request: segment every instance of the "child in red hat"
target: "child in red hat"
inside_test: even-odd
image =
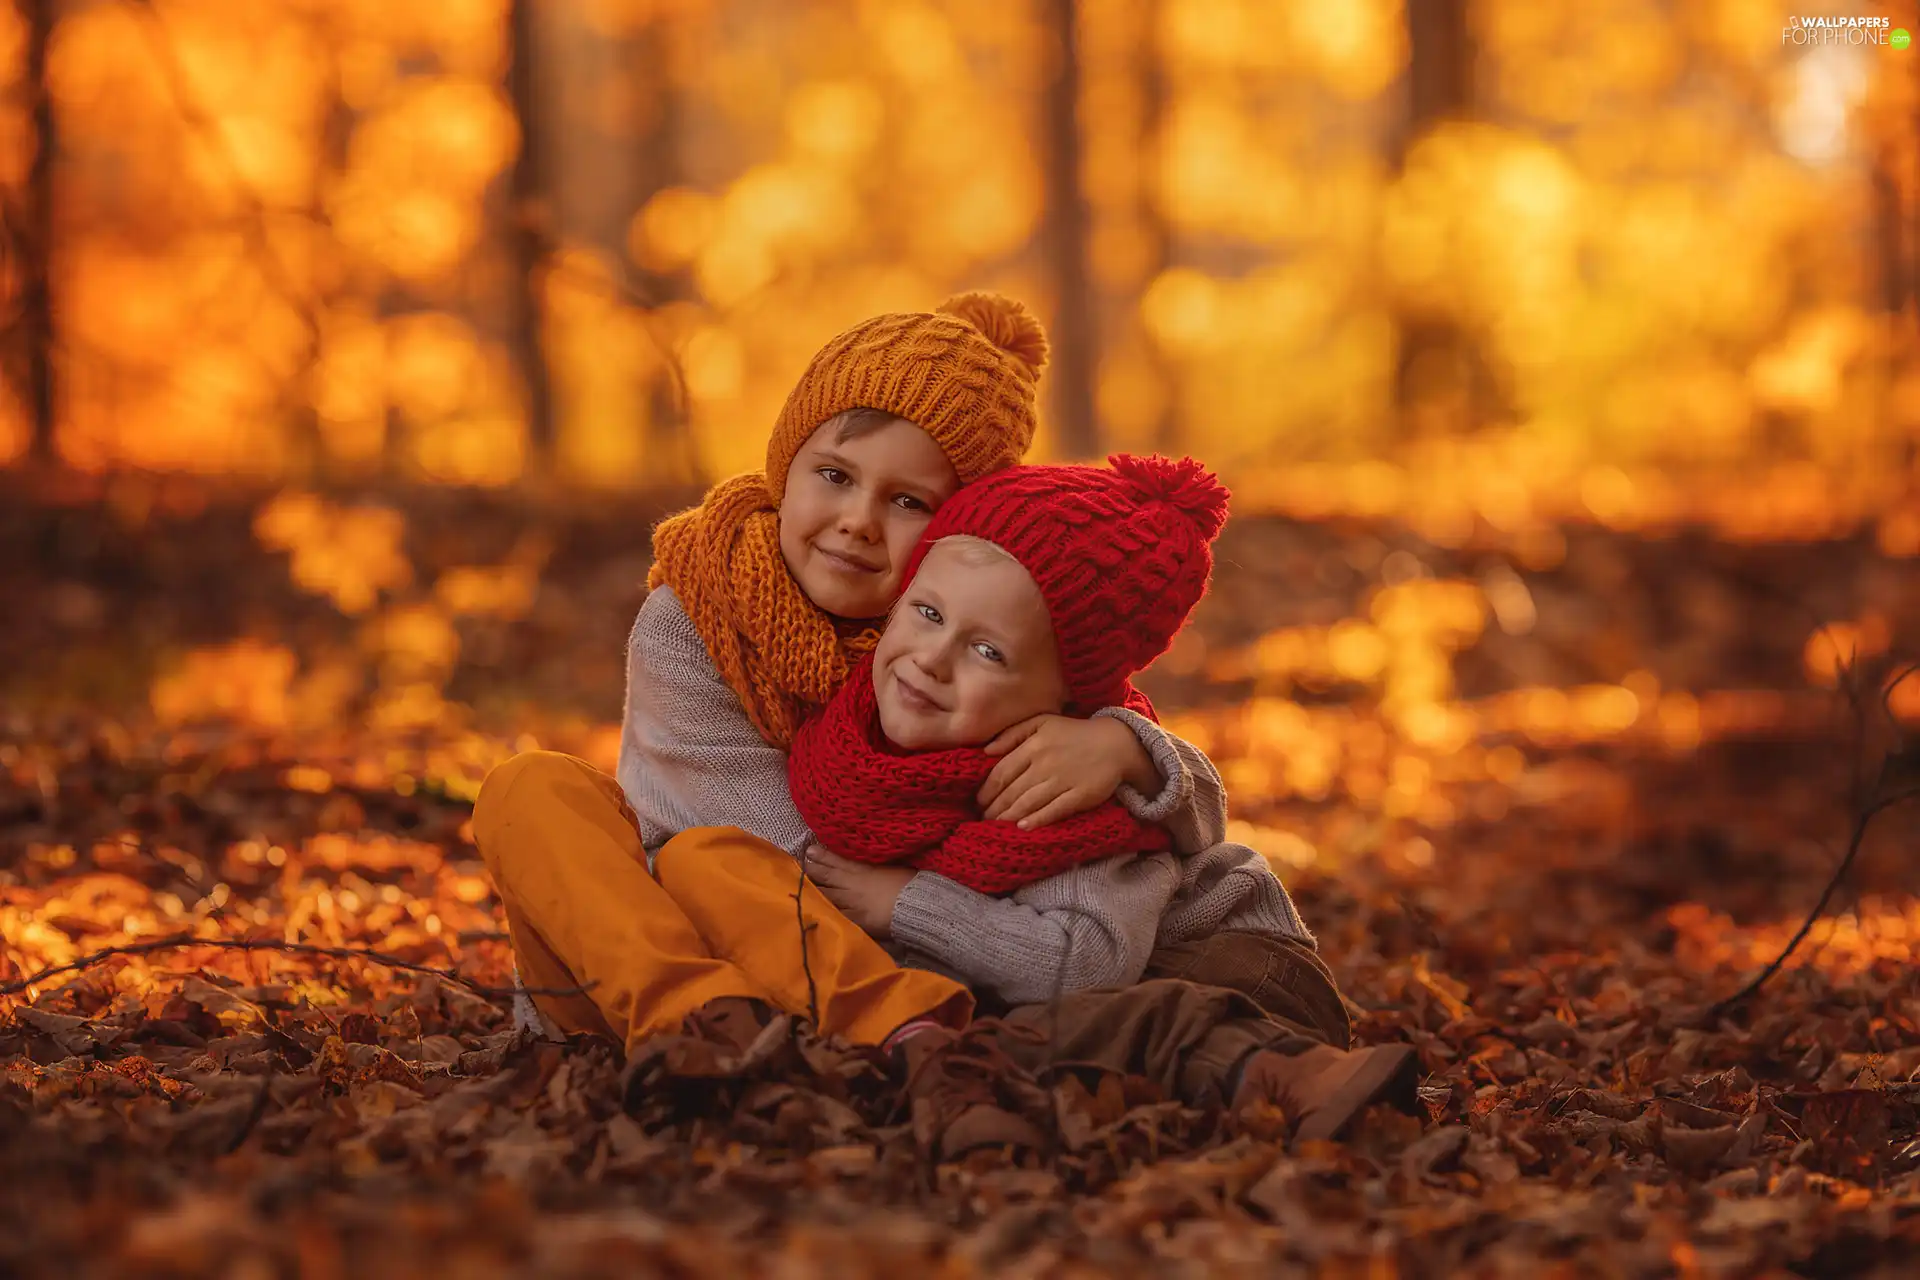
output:
[[[904,863],[984,893],[1006,893],[1104,856],[1167,851],[1168,833],[1110,800],[1057,819],[1047,807],[1016,825],[992,820],[973,801],[999,760],[985,749],[994,739],[1041,714],[1088,716],[1109,705],[1152,717],[1152,707],[1129,679],[1167,649],[1207,587],[1211,545],[1226,517],[1228,494],[1196,461],[1121,455],[1110,467],[1036,466],[1010,469],[956,496],[935,518],[905,570],[906,589],[878,643],[820,715],[800,728],[789,761],[789,784],[796,804],[820,844],[840,857],[867,863]],[[1288,905],[1288,931],[1307,937]]]
[[[1259,999],[1263,979],[1241,962],[1290,966],[1290,1001],[1240,1021],[1236,1053],[1213,1063],[1199,1044],[1125,1063],[1142,1074],[1177,1074],[1227,1092],[1284,1101],[1306,1136],[1329,1136],[1371,1100],[1412,1101],[1413,1057],[1405,1045],[1346,1052],[1347,1022],[1334,986],[1292,901],[1261,854],[1224,840],[1224,816],[1199,856],[1176,858],[1167,831],[1110,799],[1088,808],[1069,795],[1038,795],[1039,812],[1017,823],[997,820],[974,799],[1004,751],[1056,716],[1154,715],[1130,679],[1166,651],[1209,585],[1212,543],[1226,520],[1229,493],[1196,460],[1115,455],[1109,468],[1028,465],[969,485],[937,512],[905,570],[905,589],[877,645],[820,714],[799,728],[788,763],[792,798],[820,844],[809,857],[809,875],[831,902],[910,962],[951,972],[1009,1004],[1048,1002],[1052,1041],[1062,1036],[1060,996],[1082,987],[1066,1016],[1087,1040],[1125,1032],[1144,1001],[1205,1002],[1230,995],[1163,980],[1160,991],[1089,992],[1067,956],[1034,946],[1030,930],[952,932],[938,903],[951,894],[999,895],[1010,912],[1057,911],[1063,893],[1100,921],[1120,961],[1099,985],[1134,987],[1161,961]],[[921,1028],[909,1025],[895,1041],[912,1044]],[[1012,944],[1032,948],[1023,957],[998,954]]]

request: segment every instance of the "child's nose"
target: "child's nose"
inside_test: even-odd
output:
[[[840,529],[843,534],[870,542],[880,541],[883,524],[882,512],[876,502],[861,494],[853,494],[843,503],[840,510]]]
[[[946,682],[952,672],[952,654],[947,644],[936,641],[924,647],[917,656],[918,662],[927,676],[942,683]]]

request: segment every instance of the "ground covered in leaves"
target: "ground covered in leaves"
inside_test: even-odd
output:
[[[1236,520],[1224,545],[1218,590],[1152,690],[1240,783],[1235,810],[1265,837],[1355,1007],[1361,1039],[1411,1041],[1423,1055],[1427,1120],[1374,1115],[1350,1143],[1288,1147],[1270,1115],[1239,1121],[1154,1098],[1140,1083],[1056,1087],[1050,1151],[1021,1163],[993,1151],[940,1167],[919,1156],[894,1083],[870,1057],[800,1035],[770,1043],[733,1079],[692,1084],[664,1068],[636,1114],[623,1113],[610,1049],[519,1040],[498,997],[509,963],[497,907],[467,836],[468,803],[486,767],[535,742],[606,760],[619,696],[620,644],[644,571],[645,514],[617,508],[538,512],[441,496],[416,505],[238,500],[181,488],[71,485],[0,495],[8,626],[0,637],[0,986],[106,948],[200,940],[116,957],[0,998],[0,1275],[718,1275],[1311,1273],[1415,1276],[1908,1275],[1920,1257],[1920,1158],[1910,1080],[1920,1068],[1920,904],[1912,895],[1913,818],[1889,813],[1798,959],[1747,1004],[1714,1012],[1793,933],[1844,847],[1849,738],[1807,682],[1810,625],[1781,601],[1850,621],[1880,649],[1913,637],[1913,574],[1857,545],[1736,548],[1571,529],[1557,553],[1429,546],[1393,531]],[[1529,625],[1456,627],[1436,701],[1467,738],[1412,732],[1394,709],[1423,653],[1371,599],[1409,581],[1480,591],[1488,618],[1516,605],[1509,578],[1525,586]],[[1344,620],[1367,617],[1389,656],[1375,664]],[[1325,786],[1298,772],[1313,750],[1336,763]],[[1586,688],[1638,689],[1633,717]],[[1332,644],[1330,670],[1284,656]]]

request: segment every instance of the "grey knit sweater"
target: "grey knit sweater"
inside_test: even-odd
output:
[[[1219,774],[1202,752],[1147,719],[1119,707],[1096,713],[1119,718],[1137,734],[1166,783],[1157,796],[1147,796],[1123,784],[1117,797],[1135,816],[1168,829],[1174,853],[1124,855],[1088,864],[999,897],[983,895],[933,873],[918,873],[894,905],[892,953],[903,963],[939,970],[1014,1003],[1046,999],[1061,991],[1138,982],[1156,945],[1192,940],[1224,926],[1265,931],[1312,943],[1312,937],[1267,860],[1251,848],[1225,841],[1226,800]],[[627,693],[617,775],[651,851],[687,827],[736,825],[798,856],[814,841],[788,793],[786,754],[763,741],[716,668],[676,594],[664,585],[647,596],[629,636]]]

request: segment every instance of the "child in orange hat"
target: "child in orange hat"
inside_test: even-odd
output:
[[[814,841],[787,792],[786,753],[798,725],[829,698],[876,641],[910,555],[933,513],[964,485],[1015,463],[1031,443],[1045,335],[1023,306],[993,295],[967,294],[932,312],[877,316],[832,339],[803,373],[774,427],[764,471],[723,482],[697,507],[659,526],[649,594],[629,638],[629,682],[617,781],[568,756],[534,752],[506,762],[489,777],[476,806],[473,832],[504,903],[517,959],[544,1015],[564,1030],[602,1030],[629,1045],[722,1007],[730,1018],[744,1003],[817,1015],[821,1031],[875,1044],[909,1021],[964,1022],[972,995],[949,977],[902,967],[808,885],[799,891],[811,926],[812,991],[798,988],[800,933],[794,922],[799,857]],[[1120,795],[1142,819],[1177,827],[1184,809],[1218,803],[1189,761],[1198,754],[1144,717],[1120,710],[1098,720],[1061,720],[1010,753],[990,785],[994,817],[1044,819]],[[714,947],[714,917],[764,921],[749,949]]]

